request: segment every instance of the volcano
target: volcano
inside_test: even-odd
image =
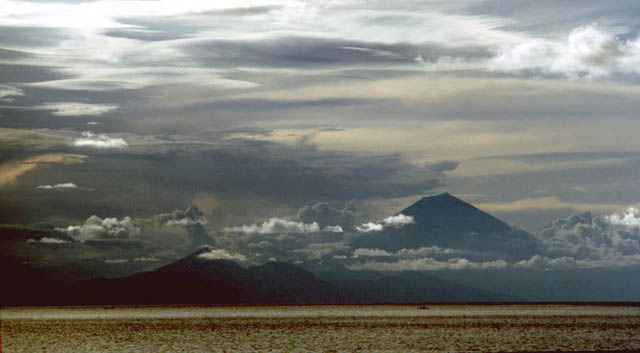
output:
[[[443,248],[500,253],[503,258],[524,259],[535,253],[536,243],[535,237],[523,230],[511,226],[495,217],[448,193],[428,197],[424,197],[405,209],[397,213],[413,217],[414,223],[399,227],[387,226],[382,231],[366,233],[353,240],[351,245],[355,248],[367,248],[394,251],[402,249],[414,249],[437,246]]]

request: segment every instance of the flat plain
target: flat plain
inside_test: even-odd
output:
[[[640,350],[640,305],[561,305],[430,305],[425,309],[408,305],[208,307],[114,307],[0,308],[2,352],[301,352],[494,352]]]

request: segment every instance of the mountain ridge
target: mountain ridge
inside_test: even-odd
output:
[[[282,262],[268,262],[259,266],[244,267],[231,260],[203,259],[198,256],[207,251],[201,249],[192,254],[155,270],[136,273],[128,277],[107,279],[103,278],[81,281],[59,288],[51,295],[29,303],[2,303],[14,305],[147,305],[180,304],[210,305],[296,304],[398,303],[413,302],[483,301],[482,302],[519,300],[520,298],[487,291],[452,283],[423,274],[408,275],[404,274],[391,274],[371,276],[367,273],[340,269],[350,273],[351,278],[345,281],[336,280],[315,274],[299,266]]]

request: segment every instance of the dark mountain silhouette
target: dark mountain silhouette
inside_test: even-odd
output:
[[[376,303],[464,301],[499,301],[518,300],[515,296],[502,295],[461,285],[452,284],[442,280],[419,273],[409,273],[394,275],[383,275],[376,273],[351,271],[341,268],[341,274],[332,279],[332,275],[327,273],[322,278],[298,266],[280,262],[270,262],[263,265],[246,268],[227,260],[211,260],[200,257],[210,249],[205,248],[187,257],[153,271],[138,273],[128,277],[112,279],[96,279],[78,282],[64,287],[33,302],[13,304],[61,305],[176,304],[280,304],[313,303]]]
[[[332,298],[331,286],[308,272],[294,266],[282,263],[268,263],[262,266],[246,268],[232,261],[207,259],[199,256],[211,250],[205,247],[194,254],[152,271],[137,273],[126,278],[108,279],[97,279],[79,282],[62,289],[63,295],[60,301],[76,304],[253,304],[327,302]]]
[[[356,248],[375,248],[390,251],[396,251],[404,248],[411,249],[433,246],[439,246],[444,248],[465,249],[475,251],[495,252],[500,254],[502,258],[526,258],[535,253],[536,242],[533,236],[524,231],[510,226],[500,220],[445,192],[444,194],[423,198],[398,213],[413,217],[415,223],[398,228],[389,225],[379,232],[372,232],[366,233],[352,241],[352,246]]]

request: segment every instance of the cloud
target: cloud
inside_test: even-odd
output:
[[[208,223],[204,216],[204,213],[200,210],[198,206],[194,205],[190,205],[184,210],[174,210],[173,212],[165,214],[161,214],[154,216],[154,220],[160,225],[164,224],[170,226],[175,226],[205,225]]]
[[[274,217],[260,224],[236,226],[232,227],[228,227],[223,230],[226,232],[236,232],[248,234],[262,234],[285,233],[316,233],[321,231],[319,224],[315,222],[309,224],[305,223],[292,221],[276,218]]]
[[[584,203],[563,201],[554,196],[544,196],[546,197],[527,198],[513,201],[501,202],[481,202],[476,204],[477,207],[492,212],[517,212],[543,210],[565,210],[586,211],[590,210],[598,212],[610,212],[620,208],[624,205],[617,204],[597,203]]]
[[[82,134],[83,138],[75,139],[72,143],[73,146],[78,147],[89,147],[101,149],[108,149],[113,148],[120,149],[129,145],[124,139],[120,138],[110,138],[105,134],[101,134],[97,135],[90,132],[83,132]]]
[[[589,212],[573,215],[547,223],[536,231],[536,236],[541,239],[541,247],[540,258],[533,258],[518,265],[521,266],[568,266],[573,265],[577,267],[616,267],[640,264],[640,226],[638,211],[633,208],[629,208],[626,213],[617,213],[601,216],[594,216]]]
[[[356,230],[363,233],[376,232],[382,231],[385,227],[381,224],[376,223],[372,222],[366,222],[368,223],[364,223],[360,226],[356,226]]]
[[[175,233],[176,227],[181,228],[185,231],[188,238],[190,249],[194,249],[206,245],[213,245],[214,241],[206,228],[208,222],[203,213],[198,206],[192,204],[183,210],[175,210],[170,213],[158,214],[152,217],[150,221],[155,229],[166,229],[170,233]]]
[[[20,89],[12,86],[0,84],[0,102],[12,102],[13,100],[14,99],[10,97],[20,96],[24,96],[24,92]]]
[[[640,212],[637,208],[629,207],[625,213],[614,213],[610,215],[605,216],[605,220],[609,223],[613,225],[620,225],[630,227],[640,227]]]
[[[40,185],[36,186],[36,189],[53,190],[77,189],[79,187],[74,183],[69,182],[65,183],[60,183],[53,185]]]
[[[27,242],[30,243],[49,244],[63,244],[70,243],[67,241],[62,239],[47,237],[43,237],[37,240],[35,239],[28,239]]]
[[[378,249],[359,248],[354,250],[353,255],[354,258],[363,257],[378,257],[383,256],[385,257],[392,256],[392,254],[384,250]]]
[[[186,212],[180,215],[181,211],[174,211],[174,219],[169,219],[166,223],[167,226],[191,226],[198,225],[203,226],[208,223],[203,214],[195,205],[190,205]]]
[[[503,269],[509,266],[504,260],[498,260],[482,262],[473,262],[463,258],[453,258],[446,261],[439,261],[432,258],[423,258],[412,260],[401,260],[393,262],[370,261],[364,262],[358,262],[348,265],[347,268],[353,270],[395,271],[426,271],[449,270],[467,270],[490,269]]]
[[[406,225],[415,223],[414,218],[413,216],[409,216],[401,214],[396,214],[398,215],[388,217],[384,219],[383,219],[382,223],[386,226],[393,226],[397,228],[400,228]]]
[[[297,219],[303,222],[308,223],[317,222],[321,228],[325,229],[325,231],[341,232],[345,230],[351,230],[355,221],[359,216],[357,212],[353,201],[349,201],[342,209],[334,208],[324,201],[310,206],[305,206],[299,209],[297,215]]]
[[[157,262],[161,261],[160,259],[152,257],[137,257],[133,259],[135,263],[136,262]]]
[[[348,268],[355,270],[400,271],[410,270],[419,271],[517,268],[523,269],[556,270],[600,268],[615,268],[640,265],[640,211],[634,208],[629,208],[621,214],[617,212],[602,216],[593,216],[589,211],[550,222],[538,229],[535,234],[536,252],[528,258],[520,258],[510,263],[501,253],[494,251],[480,251],[445,248],[434,246],[415,249],[402,249],[392,253],[383,250],[359,248],[354,250],[352,259],[342,258]],[[380,256],[386,259],[371,261],[354,261],[355,258]],[[382,222],[369,224],[381,226]]]
[[[127,239],[136,236],[140,234],[140,228],[136,226],[130,217],[125,217],[120,220],[116,218],[105,218],[103,219],[95,215],[93,215],[86,220],[84,224],[66,227],[57,230],[64,232],[75,239],[82,241],[91,240],[122,239]]]
[[[339,242],[329,243],[321,243],[312,243],[308,244],[304,247],[293,250],[296,254],[304,254],[304,258],[299,258],[296,260],[300,261],[324,258],[336,254],[339,256],[346,253],[349,249],[349,247],[347,244]]]
[[[640,253],[628,256],[617,256],[600,259],[579,259],[569,256],[563,256],[555,258],[537,255],[527,260],[523,260],[513,265],[516,268],[522,268],[544,270],[556,270],[579,269],[606,268],[615,268],[640,265]]]
[[[176,226],[174,225],[181,226],[189,226],[198,224],[202,225],[206,224],[206,220],[204,219],[199,219],[181,218],[183,219],[173,220],[169,220],[166,224],[169,226]]]
[[[340,233],[344,232],[343,228],[339,225],[329,225],[325,227],[324,226],[323,231],[328,232]]]
[[[468,253],[468,250],[455,249],[447,248],[443,248],[439,246],[433,246],[429,247],[425,247],[414,249],[402,249],[397,251],[394,255],[399,258],[410,259],[429,257],[436,255],[461,256],[459,255],[463,254]]]
[[[82,163],[86,156],[82,155],[65,153],[52,153],[48,154],[43,154],[23,159],[13,160],[0,164],[0,187],[6,185],[15,183],[20,176],[39,167],[54,164],[71,164]]]
[[[43,103],[30,109],[52,111],[52,115],[57,116],[101,116],[120,107],[116,105],[94,104],[91,104],[76,102],[56,102],[52,103]]]
[[[200,259],[207,260],[225,260],[246,261],[247,257],[241,254],[237,253],[231,253],[224,249],[211,249],[210,251],[201,253],[196,256]]]
[[[614,34],[601,29],[596,25],[589,25],[576,28],[562,41],[555,41],[543,39],[532,39],[504,48],[491,62],[491,70],[524,73],[533,71],[548,75],[558,75],[570,78],[606,78],[616,73],[640,73],[640,40],[622,40]]]
[[[401,214],[396,214],[398,215],[388,217],[377,223],[371,222],[364,223],[360,226],[356,227],[357,231],[364,233],[373,232],[377,232],[381,231],[386,227],[391,227],[400,228],[406,225],[413,224],[414,220],[413,216],[408,216]]]

